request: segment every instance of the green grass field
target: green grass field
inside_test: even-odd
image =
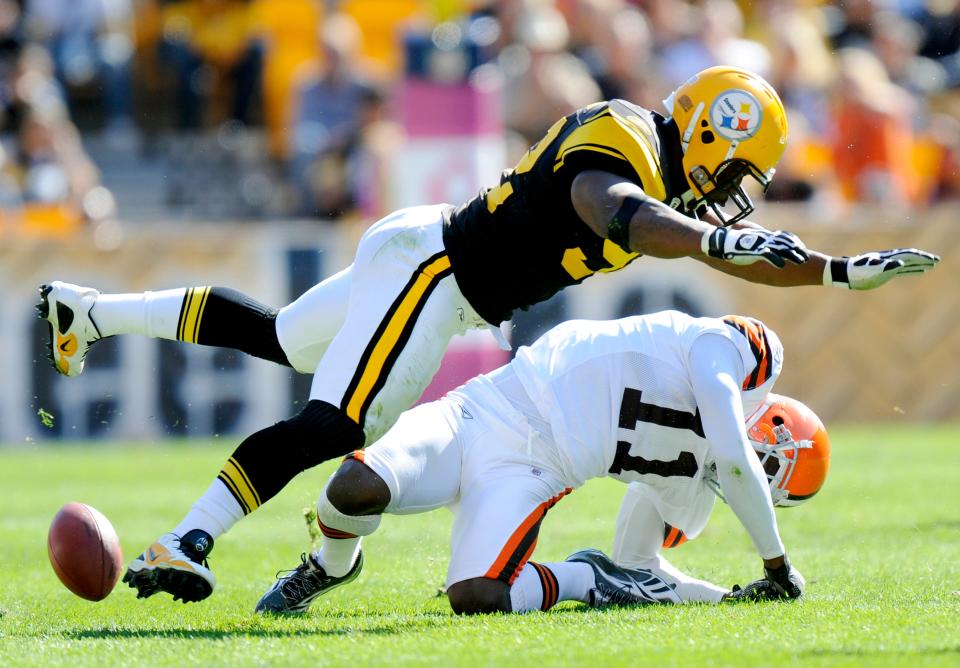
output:
[[[317,603],[309,615],[296,619],[254,617],[253,606],[278,569],[295,566],[308,538],[300,511],[311,503],[332,466],[303,475],[280,496],[219,541],[211,559],[220,587],[207,602],[185,606],[159,596],[140,602],[123,584],[101,604],[79,600],[59,584],[47,560],[45,542],[48,523],[60,505],[75,499],[95,506],[113,520],[128,559],[177,521],[218,470],[234,441],[159,447],[55,447],[0,450],[0,486],[4,500],[0,530],[0,666],[347,665],[796,665],[960,665],[960,428],[833,429],[833,467],[825,490],[804,507],[777,511],[790,556],[809,581],[804,602],[732,606],[653,607],[599,611],[567,603],[548,613],[456,618],[436,591],[444,579],[450,516],[445,510],[414,517],[388,517],[366,544],[367,566],[358,580]],[[546,518],[536,558],[557,561],[581,547],[609,548],[622,485],[596,480],[564,500]],[[672,562],[691,573],[726,585],[757,578],[760,563],[730,510],[719,505],[704,535],[670,553]]]

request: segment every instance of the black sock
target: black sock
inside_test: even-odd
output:
[[[276,331],[276,318],[278,311],[263,304],[236,290],[220,287],[211,287],[207,295],[198,326],[196,344],[236,349],[253,356],[287,366],[291,365],[280,345]],[[188,289],[187,298],[191,295]]]
[[[340,409],[326,402],[312,399],[298,415],[255,433],[243,441],[220,472],[218,478],[226,485],[247,515],[281,491],[286,484],[301,472],[326,461],[363,447],[365,438],[363,430]]]

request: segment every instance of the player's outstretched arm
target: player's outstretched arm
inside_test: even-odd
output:
[[[740,266],[703,256],[696,258],[718,270],[753,282],[782,287],[829,285],[855,290],[868,290],[881,286],[896,276],[922,274],[939,264],[940,256],[914,248],[901,248],[892,250],[869,252],[852,256],[834,257],[815,251],[808,250],[809,260],[800,265],[789,265],[778,271],[763,263]],[[732,227],[743,229],[764,229],[749,221],[742,221]],[[708,211],[703,218],[715,226],[721,223]]]
[[[940,260],[940,256],[918,249],[911,248],[871,252],[852,256],[834,257],[815,251],[809,251],[809,259],[801,265],[788,265],[780,270],[764,263],[758,263],[747,266],[740,266],[709,257],[701,256],[697,259],[720,271],[752,282],[781,287],[830,285],[853,290],[869,290],[879,287],[897,276],[922,274],[936,266]]]
[[[576,175],[571,186],[571,201],[580,218],[599,235],[610,240],[626,250],[662,258],[695,257],[699,259],[711,257],[736,265],[767,264],[780,268],[789,263],[800,264],[806,260],[807,252],[799,238],[785,231],[772,232],[759,227],[740,229],[719,227],[687,216],[646,195],[638,185],[608,172],[589,170]]]

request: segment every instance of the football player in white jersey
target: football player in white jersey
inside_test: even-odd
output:
[[[576,599],[598,606],[612,603],[718,601],[724,598],[800,598],[805,580],[788,560],[773,510],[774,501],[794,504],[816,492],[825,477],[829,444],[821,424],[803,405],[769,395],[782,366],[783,350],[775,333],[758,321],[744,317],[695,318],[673,311],[612,321],[569,321],[552,329],[531,346],[520,348],[513,362],[468,382],[442,399],[405,412],[381,440],[348,456],[324,489],[317,508],[323,546],[277,580],[257,604],[257,612],[301,612],[318,596],[357,577],[362,567],[361,539],[378,528],[382,513],[410,514],[447,506],[455,512],[447,586],[452,609],[462,613],[548,609],[558,601]],[[580,551],[561,563],[530,563],[542,520],[553,504],[589,479],[608,475],[634,485],[624,504],[614,553],[627,569],[595,550]],[[706,522],[715,497],[710,488],[716,486],[751,537],[765,568],[765,578],[734,592],[685,576],[657,556],[661,541],[673,545],[698,534]]]
[[[832,285],[858,290],[876,288],[899,275],[924,273],[938,263],[938,256],[915,249],[901,249],[837,258],[810,250],[791,232],[765,230],[746,219],[754,207],[741,183],[752,181],[766,190],[787,142],[787,114],[776,91],[759,76],[737,68],[721,66],[706,69],[680,86],[666,102],[667,116],[620,99],[591,105],[558,120],[501,180],[460,206],[420,206],[396,211],[370,227],[359,242],[353,264],[314,287],[280,311],[229,288],[203,286],[142,293],[109,294],[59,281],[41,287],[40,315],[49,322],[49,350],[57,371],[72,377],[82,372],[87,350],[101,338],[127,333],[232,348],[314,375],[308,400],[296,415],[251,434],[240,443],[187,514],[131,563],[123,579],[144,598],[163,590],[186,603],[210,596],[217,582],[206,561],[217,538],[275,496],[300,472],[377,440],[417,400],[434,375],[452,338],[472,329],[498,325],[518,309],[526,308],[594,275],[619,270],[643,255],[672,259],[690,257],[745,280],[775,286]]]

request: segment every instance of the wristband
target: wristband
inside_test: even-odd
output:
[[[727,233],[727,229],[720,227],[705,231],[701,239],[701,251],[706,256],[723,259],[723,251],[724,241]]]
[[[843,288],[850,288],[847,264],[849,258],[845,256],[838,258],[832,258],[825,264],[823,276],[823,284],[827,286],[832,285]]]

